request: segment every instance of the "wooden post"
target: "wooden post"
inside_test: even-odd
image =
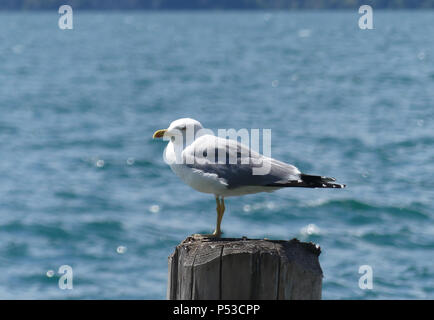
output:
[[[321,251],[319,247],[312,243],[303,243],[296,239],[288,241],[278,240],[265,240],[223,238],[219,239],[187,237],[182,243],[177,246],[173,254],[169,256],[169,269],[167,293],[167,299],[174,300],[183,300],[212,299],[216,300],[229,299],[265,299],[270,300],[321,299],[322,273],[318,258]]]

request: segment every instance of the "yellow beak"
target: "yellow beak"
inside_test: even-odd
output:
[[[157,130],[153,135],[153,139],[158,138],[162,138],[167,131],[167,129],[160,129],[162,130]]]

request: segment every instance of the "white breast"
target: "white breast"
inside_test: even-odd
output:
[[[208,193],[218,195],[222,195],[227,189],[227,184],[224,179],[220,179],[216,174],[206,173],[200,170],[192,168],[181,162],[181,156],[175,153],[173,142],[169,142],[168,146],[166,147],[165,154],[165,160],[169,163],[172,170],[182,181],[191,187],[196,190],[204,193]],[[176,161],[178,157],[178,162]]]

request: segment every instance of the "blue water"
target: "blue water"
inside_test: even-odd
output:
[[[374,12],[374,30],[359,30],[357,11],[325,12],[234,12],[103,13],[75,11],[74,30],[58,30],[58,12],[20,13],[0,13],[0,298],[165,299],[168,256],[182,239],[193,233],[212,232],[215,222],[215,199],[192,190],[178,180],[161,158],[165,142],[152,140],[152,133],[180,117],[193,117],[209,128],[272,128],[272,157],[297,165],[303,172],[332,176],[349,186],[344,190],[288,190],[226,199],[227,210],[222,226],[226,236],[280,239],[298,238],[321,245],[320,262],[324,272],[323,299],[434,299],[434,37],[434,12]],[[59,267],[66,264],[73,268],[73,290],[58,289]],[[373,290],[359,289],[359,266],[370,265],[373,271]],[[45,275],[50,269],[55,273],[52,278]]]

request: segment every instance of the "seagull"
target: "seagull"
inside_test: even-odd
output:
[[[296,167],[258,153],[246,146],[235,140],[218,137],[212,134],[211,130],[205,129],[199,121],[189,118],[182,118],[172,122],[167,129],[157,130],[153,135],[153,139],[160,138],[169,141],[164,152],[164,158],[176,175],[185,183],[197,191],[215,195],[217,218],[215,231],[211,234],[204,234],[198,236],[220,238],[222,233],[221,223],[225,210],[224,197],[239,196],[263,192],[272,192],[282,188],[290,187],[313,188],[345,188],[344,184],[334,183],[335,179],[328,177],[301,173]],[[260,172],[262,168],[269,168],[263,172]]]

